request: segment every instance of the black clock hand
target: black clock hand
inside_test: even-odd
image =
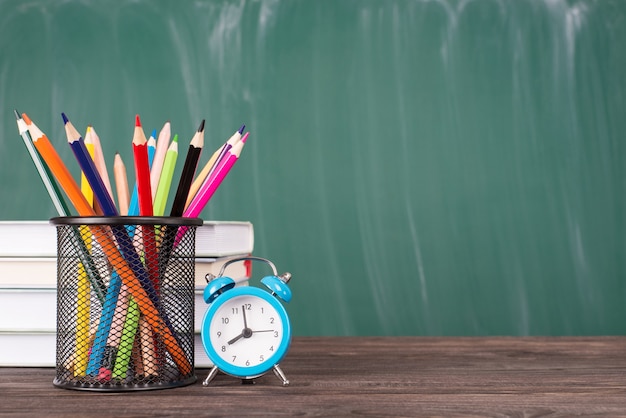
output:
[[[242,333],[230,340],[229,340],[227,344],[230,345],[234,343],[240,339],[244,337],[244,332],[242,332]]]
[[[244,329],[243,329],[241,334],[238,335],[232,339],[228,341],[228,344],[231,345],[237,341],[242,338],[250,338],[253,332],[250,328],[249,329],[247,323],[247,319],[245,311],[245,305],[242,305],[242,310],[244,325]]]
[[[246,315],[245,310],[245,305],[242,305],[242,309],[244,324],[244,329],[246,329],[248,328]]]

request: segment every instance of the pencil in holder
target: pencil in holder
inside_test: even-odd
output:
[[[57,333],[55,386],[68,389],[116,392],[168,388],[187,385],[196,382],[194,370],[194,302],[195,234],[203,220],[196,218],[162,217],[57,217],[50,220],[57,229]]]

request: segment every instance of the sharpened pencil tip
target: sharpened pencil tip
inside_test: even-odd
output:
[[[69,120],[65,114],[66,113],[62,113],[62,117],[65,125],[66,124],[70,121]]]
[[[18,111],[16,110],[18,109],[14,109],[14,113],[17,120],[21,119],[21,118]]]
[[[239,130],[239,132],[238,130],[239,134],[243,134],[243,133],[245,129],[245,124],[243,124]]]
[[[33,124],[31,120],[26,113],[23,113],[22,116],[23,119],[27,125]]]
[[[198,132],[200,132],[204,131],[205,121],[204,119],[203,119],[198,129]]]
[[[135,120],[135,126],[137,127],[141,127],[141,123],[139,115],[137,113]]]
[[[177,142],[178,140],[178,134],[175,134],[173,139],[172,142]]]
[[[155,128],[152,132],[151,136],[154,138],[158,137],[157,136],[157,131]]]
[[[247,139],[249,135],[249,132],[246,132],[241,139],[241,142],[246,143]]]

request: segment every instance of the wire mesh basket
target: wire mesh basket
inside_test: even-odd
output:
[[[127,391],[179,387],[195,382],[194,366],[194,280],[196,227],[202,224],[202,220],[197,218],[159,217],[60,217],[50,219],[57,229],[57,334],[55,386],[69,389],[103,391]]]

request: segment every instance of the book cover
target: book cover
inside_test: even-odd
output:
[[[56,364],[56,332],[12,332],[0,331],[0,367],[54,367]]]
[[[47,221],[0,221],[0,257],[57,257],[57,234],[56,227]],[[218,257],[232,255],[252,253],[254,246],[254,232],[252,223],[244,221],[204,221],[203,225],[196,229],[196,257]]]
[[[0,257],[0,288],[28,289],[33,288],[56,288],[57,282],[57,257]],[[204,288],[207,283],[206,278],[207,274],[218,275],[224,263],[237,257],[243,257],[249,254],[243,254],[238,256],[220,257],[196,257],[194,266],[195,274],[195,286]],[[242,278],[249,278],[251,274],[251,262],[246,260],[230,263],[226,269],[225,275],[231,277],[237,281]]]

